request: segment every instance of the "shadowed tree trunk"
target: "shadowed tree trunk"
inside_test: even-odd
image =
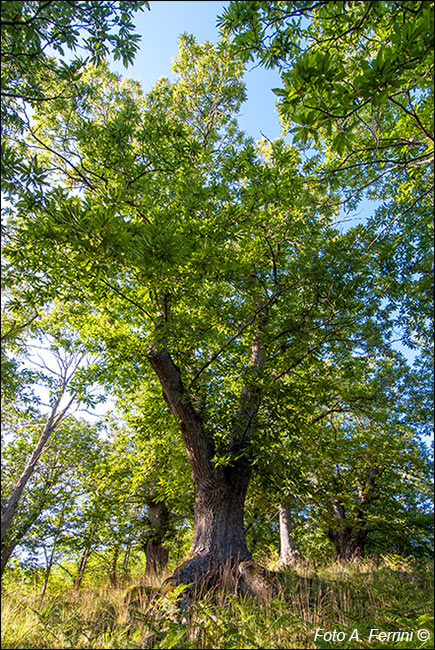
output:
[[[119,543],[114,546],[113,551],[112,557],[109,569],[109,575],[110,585],[115,588],[117,585],[118,580],[117,579],[117,566],[119,555],[120,549],[120,545]]]
[[[130,556],[131,556],[132,541],[133,540],[129,539],[126,547],[123,559],[121,571],[122,573],[122,580],[124,581],[128,580],[130,574],[129,567]]]
[[[96,522],[93,522],[89,532],[87,542],[81,557],[79,566],[77,574],[73,586],[74,590],[79,590],[81,585],[87,564],[87,563],[92,551],[92,546],[97,525]]]
[[[169,511],[165,503],[154,498],[150,498],[147,503],[148,511],[148,519],[150,527],[150,531],[147,535],[144,541],[144,549],[146,557],[146,562],[145,577],[150,578],[159,574],[165,571],[167,567],[169,554],[168,550],[164,545],[164,540],[168,531],[169,521]]]
[[[279,563],[281,567],[286,567],[305,562],[303,555],[296,547],[293,532],[292,514],[290,508],[284,504],[279,504],[280,546],[280,559]]]
[[[365,529],[354,526],[349,526],[345,524],[345,519],[342,517],[342,525],[334,528],[330,528],[328,532],[328,537],[333,544],[335,549],[336,557],[339,560],[349,560],[355,557],[363,557],[367,535],[367,531]],[[343,506],[338,507],[344,511]]]
[[[360,482],[358,490],[357,501],[351,512],[351,517],[348,517],[345,508],[342,504],[336,502],[332,504],[331,513],[333,518],[337,521],[337,525],[329,529],[328,536],[334,545],[337,559],[342,560],[347,560],[357,557],[363,557],[368,534],[367,525],[367,507],[376,499],[376,485],[375,478],[382,471],[378,468],[368,469],[364,478]]]
[[[18,542],[11,544],[2,544],[1,551],[1,573],[2,575],[12,554],[18,544]]]

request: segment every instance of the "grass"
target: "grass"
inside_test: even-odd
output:
[[[124,600],[126,592],[139,580],[115,589],[102,582],[76,592],[63,586],[59,580],[54,580],[44,600],[40,601],[40,585],[26,584],[10,575],[5,583],[2,601],[2,649],[83,648],[387,648],[433,648],[433,566],[386,555],[381,561],[369,560],[331,564],[320,567],[310,566],[284,572],[282,588],[277,598],[262,603],[249,596],[239,597],[217,588],[202,595],[188,614],[184,614],[175,606],[176,592],[170,593],[159,599],[152,611],[140,607],[127,612]],[[417,637],[417,629],[428,629],[432,634],[425,642]],[[370,639],[370,631],[378,629],[379,635]]]

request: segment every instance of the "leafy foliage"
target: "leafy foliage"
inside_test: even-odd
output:
[[[27,150],[24,135],[29,124],[29,115],[38,104],[54,101],[57,96],[73,96],[79,94],[79,81],[83,67],[88,61],[101,61],[110,53],[117,59],[122,59],[125,66],[131,63],[138,48],[140,36],[133,32],[132,13],[150,6],[148,2],[136,1],[72,2],[11,0],[2,5],[1,42],[2,150],[3,196],[11,201],[20,192],[26,191],[33,195],[43,193],[46,186],[44,173],[36,156],[30,155]],[[54,94],[50,90],[53,78],[58,82]]]
[[[293,142],[304,149],[314,147],[320,154],[319,176],[341,192],[349,211],[365,197],[375,200],[379,207],[367,223],[366,246],[378,266],[381,290],[387,294],[398,313],[403,339],[410,348],[420,347],[426,356],[430,347],[431,296],[428,292],[433,266],[431,247],[433,201],[433,4],[425,2],[300,2],[271,3],[251,2],[231,2],[219,21],[234,37],[235,44],[246,59],[257,57],[263,65],[279,67],[284,87],[274,90],[280,99],[279,108],[284,126],[293,133]],[[312,158],[308,165],[312,168],[316,158]]]
[[[23,315],[37,313],[38,323],[68,351],[78,349],[98,356],[70,387],[91,407],[96,403],[88,389],[96,382],[117,399],[118,411],[107,418],[104,440],[93,426],[67,418],[33,477],[16,526],[38,514],[17,548],[35,558],[38,545],[45,548],[46,566],[43,594],[60,567],[78,587],[88,560],[95,573],[125,578],[131,565],[143,570],[139,554],[154,532],[151,511],[157,503],[168,509],[165,541],[173,565],[184,554],[192,526],[194,493],[187,462],[196,454],[183,421],[170,415],[168,389],[150,362],[152,350],[166,350],[183,391],[178,406],[192,405],[215,478],[229,475],[236,466],[253,475],[246,522],[259,555],[276,553],[278,527],[272,516],[279,502],[291,499],[297,540],[307,557],[327,556],[327,533],[334,528],[357,527],[369,533],[367,548],[378,553],[389,547],[408,555],[427,555],[430,474],[427,451],[418,436],[428,431],[428,374],[420,375],[428,356],[412,369],[394,348],[395,326],[403,315],[403,340],[427,352],[427,296],[429,169],[427,42],[429,14],[424,3],[407,3],[396,16],[398,24],[408,10],[416,14],[416,28],[401,36],[391,16],[392,2],[330,3],[230,3],[224,22],[237,39],[200,44],[184,33],[174,66],[175,80],[160,79],[148,94],[136,82],[112,73],[103,59],[109,48],[129,61],[136,47],[129,14],[146,3],[78,3],[88,21],[84,41],[89,60],[65,64],[53,24],[71,25],[70,4],[46,3],[18,25],[9,18],[10,40],[23,28],[41,30],[29,38],[41,50],[27,74],[15,74],[12,59],[7,71],[21,99],[33,106],[27,120],[20,104],[8,103],[6,138],[10,169],[5,230],[6,335],[11,349],[4,363],[8,400],[20,396],[16,334],[30,325]],[[199,638],[190,638],[177,615],[162,628],[146,613],[143,619],[163,647],[217,640],[226,646],[263,647],[270,628],[274,647],[290,637],[311,644],[308,623],[325,622],[322,598],[331,597],[343,627],[355,622],[347,603],[354,597],[362,630],[378,572],[373,577],[332,597],[297,590],[290,609],[278,602],[259,617],[236,599],[218,617],[212,602],[200,606],[195,614],[208,617]],[[236,117],[245,96],[242,61],[255,53],[282,69],[286,88],[278,90],[284,124],[297,128],[292,146],[282,140],[254,142],[239,130]],[[91,623],[84,613],[68,621],[50,603],[35,615],[58,643],[95,644]],[[375,220],[343,232],[334,225],[342,197],[355,206],[367,188],[381,203]],[[6,447],[7,477],[18,472],[33,441],[18,424],[14,440]],[[121,646],[134,631],[114,625],[115,633],[103,640]],[[309,143],[324,150],[306,165],[300,151]],[[52,43],[59,60],[44,58],[44,43]],[[80,46],[74,29],[64,43],[69,49]],[[55,402],[60,381],[48,382]],[[41,413],[34,409],[32,424],[40,424]],[[30,3],[8,3],[31,11]]]

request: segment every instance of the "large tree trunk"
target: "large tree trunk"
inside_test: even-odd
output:
[[[379,467],[373,467],[366,470],[365,474],[359,478],[358,495],[355,503],[352,508],[351,522],[347,517],[345,507],[341,504],[336,502],[332,504],[331,513],[338,525],[330,528],[327,535],[334,545],[337,559],[344,560],[348,560],[357,557],[363,557],[368,534],[367,525],[367,509],[376,498],[376,477],[382,473],[383,469]]]
[[[291,511],[289,507],[283,504],[279,504],[280,546],[280,559],[279,563],[281,567],[290,567],[305,562],[304,558],[296,546],[293,534],[293,527]]]
[[[346,526],[342,528],[332,529],[328,530],[328,536],[334,545],[337,560],[349,560],[358,557],[363,557],[367,535],[367,531],[361,528],[360,528]]]
[[[218,468],[202,479],[195,481],[195,498],[193,539],[189,555],[190,559],[177,569],[173,576],[178,582],[189,583],[196,580],[201,576],[212,581],[225,569],[235,570],[240,562],[252,559],[246,544],[244,525],[244,506],[250,475],[249,467],[237,466],[233,468]]]
[[[333,518],[337,521],[337,525],[328,529],[328,536],[334,546],[337,560],[349,560],[355,557],[363,557],[367,535],[367,530],[364,529],[365,522],[360,511],[356,513],[360,516],[356,519],[352,519],[360,522],[360,526],[346,524],[346,512],[344,506],[335,502],[332,507]]]
[[[179,424],[189,461],[191,465],[195,496],[193,539],[189,559],[176,570],[171,580],[181,584],[196,583],[200,581],[213,582],[226,566],[236,573],[239,563],[250,559],[244,532],[244,505],[251,471],[247,452],[250,429],[253,425],[260,401],[254,388],[246,386],[242,390],[238,409],[234,416],[234,423],[230,435],[228,451],[244,455],[244,459],[225,466],[215,467],[213,460],[215,449],[213,442],[205,435],[202,420],[194,408],[181,379],[181,373],[169,354],[154,343],[149,355],[150,362],[161,383],[164,397],[172,413]],[[253,346],[252,366],[259,365],[260,349],[257,339]]]

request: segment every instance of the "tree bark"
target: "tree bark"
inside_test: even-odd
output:
[[[279,564],[283,567],[290,567],[305,562],[303,555],[296,547],[294,537],[292,532],[293,528],[292,517],[290,509],[286,504],[279,504],[280,546],[280,559]]]
[[[95,534],[97,527],[97,522],[93,521],[88,532],[85,536],[86,544],[80,560],[77,574],[74,580],[73,589],[77,591],[79,590],[82,582],[87,563],[92,551],[92,546]]]
[[[358,557],[363,557],[367,535],[367,530],[364,529],[365,520],[361,516],[356,520],[360,522],[360,526],[350,525],[346,523],[346,512],[344,506],[334,503],[333,506],[333,516],[337,521],[337,525],[328,529],[328,537],[334,546],[337,560],[349,560]]]
[[[49,579],[54,562],[57,541],[59,534],[56,536],[52,546],[51,552],[46,566],[44,582],[40,598],[41,602],[44,600],[45,595],[48,585]]]
[[[363,529],[354,527],[345,526],[342,528],[330,529],[328,532],[328,536],[334,545],[337,560],[350,560],[357,557],[363,557],[367,535],[367,531]]]
[[[165,502],[150,498],[147,503],[148,511],[148,519],[150,526],[150,531],[145,540],[144,547],[146,558],[145,578],[151,578],[165,571],[167,567],[169,556],[168,550],[164,545],[165,537],[168,531],[169,516],[169,512]]]
[[[109,569],[109,576],[110,584],[113,588],[117,588],[117,566],[120,548],[120,544],[119,543],[114,546],[112,558]]]
[[[126,547],[123,559],[121,571],[122,573],[122,580],[125,581],[128,579],[129,575],[129,564],[131,552],[132,545],[132,541],[133,540],[129,539]]]
[[[81,558],[76,578],[75,578],[73,587],[75,591],[79,590],[81,585],[86,567],[88,559],[91,553],[91,549],[92,543],[90,541],[85,548]]]
[[[56,427],[55,412],[52,412],[46,424],[35,448],[28,462],[16,484],[10,496],[2,507],[1,524],[1,537],[3,541],[10,527],[24,490],[30,478],[34,472],[38,461],[47,442],[50,436]]]
[[[76,398],[76,393],[73,393],[66,406],[59,410],[61,401],[64,396],[73,373],[67,377],[67,366],[64,372],[62,388],[51,410],[39,439],[27,463],[12,492],[2,505],[1,520],[1,540],[5,540],[7,533],[10,528],[24,491],[29,480],[34,473],[40,457],[50,437],[66,417],[68,411]]]
[[[195,480],[194,534],[188,560],[176,570],[173,577],[180,583],[189,583],[197,580],[201,576],[212,581],[224,569],[236,570],[239,563],[252,558],[246,544],[244,525],[244,506],[250,475],[249,467],[237,466],[232,468],[218,468],[204,480]]]
[[[12,544],[6,545],[8,544],[2,544],[1,551],[1,575],[3,575],[3,573],[12,554],[18,544],[18,542]]]
[[[24,522],[12,538],[10,532],[10,527],[7,531],[8,534],[2,539],[1,546],[1,574],[2,576],[12,554],[21,541],[36,521],[41,513],[48,499],[49,491],[52,485],[57,480],[58,476],[55,475],[47,481],[44,495],[40,502],[36,504],[36,506],[30,517]]]
[[[244,528],[244,505],[251,472],[247,451],[249,431],[253,426],[259,403],[258,393],[251,387],[246,385],[241,392],[239,408],[234,418],[234,425],[230,437],[229,452],[238,452],[241,458],[230,465],[215,467],[213,460],[215,447],[205,434],[202,421],[196,412],[182,382],[180,371],[166,350],[161,349],[156,342],[151,348],[149,359],[163,389],[163,396],[179,425],[191,467],[195,495],[193,540],[188,560],[177,569],[170,580],[185,584],[199,581],[213,581],[226,565],[236,572],[239,562],[252,559],[246,544]],[[261,354],[257,338],[253,346],[252,366],[258,365]]]
[[[352,509],[352,516],[350,521],[346,516],[346,512],[345,507],[341,504],[336,502],[332,504],[332,517],[337,520],[338,525],[329,529],[328,536],[334,545],[337,559],[344,560],[348,560],[357,557],[364,557],[364,552],[368,534],[367,525],[367,508],[376,498],[376,478],[383,470],[378,467],[368,468],[363,477],[359,480],[358,495],[355,504]]]

